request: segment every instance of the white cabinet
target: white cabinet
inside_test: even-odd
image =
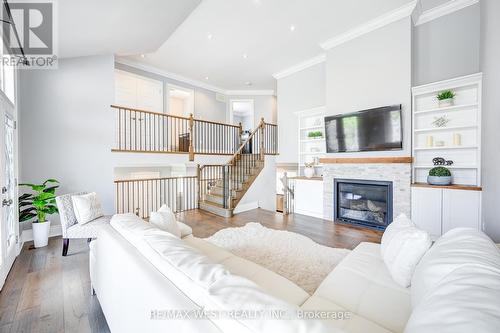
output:
[[[412,221],[419,227],[425,230],[435,237],[439,236],[454,228],[461,227],[467,227],[481,230],[481,191],[477,189],[456,189],[432,187],[412,187]]]
[[[442,210],[442,190],[438,190],[431,188],[412,188],[412,221],[420,228],[427,231],[432,235],[437,236],[441,235],[442,229],[441,230]]]
[[[323,180],[307,179],[295,179],[294,202],[294,213],[301,214],[311,216],[319,218],[323,218]]]

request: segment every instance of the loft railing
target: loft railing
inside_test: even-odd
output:
[[[221,193],[223,197],[223,208],[230,209],[234,208],[236,198],[233,192],[238,191],[246,190],[243,184],[248,183],[256,173],[257,169],[264,167],[264,159],[266,154],[276,154],[278,150],[277,145],[277,126],[272,124],[266,124],[262,118],[260,124],[238,148],[231,158],[228,163],[221,165],[205,165],[200,167],[199,174],[200,200],[205,200],[206,194],[210,192],[213,187],[218,186],[222,188]]]
[[[134,213],[142,218],[148,218],[150,213],[159,209],[164,203],[168,206],[175,212],[179,212],[198,208],[198,178],[195,176],[188,176],[184,177],[174,177],[126,180],[115,180],[115,197],[116,201],[115,205],[117,213]]]
[[[122,152],[172,153],[189,154],[190,161],[194,160],[194,154],[209,155],[233,155],[235,151],[240,145],[240,139],[242,131],[241,126],[196,119],[192,115],[184,117],[112,105],[110,106],[115,112],[116,142],[113,151]]]

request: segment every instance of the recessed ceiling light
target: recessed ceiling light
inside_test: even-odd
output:
[[[145,54],[141,54],[140,56],[141,58],[145,58],[147,56]]]
[[[252,82],[250,81],[246,81],[245,84],[247,86],[252,86]]]
[[[290,29],[291,32],[294,32],[296,28],[295,25],[290,25],[289,29]]]
[[[207,37],[210,41],[213,37],[214,36],[210,33],[209,34],[208,32]]]
[[[207,76],[206,75],[205,80],[209,80],[209,77]]]
[[[249,58],[247,57],[249,56],[245,53],[241,56],[245,59]]]

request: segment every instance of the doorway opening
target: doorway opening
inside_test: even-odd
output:
[[[247,99],[245,100],[230,100],[230,123],[237,125],[242,124],[243,132],[252,132],[255,126],[254,119],[254,99]]]
[[[167,92],[167,114],[183,117],[189,117],[192,113],[194,116],[194,90],[174,85],[169,83],[166,90]]]

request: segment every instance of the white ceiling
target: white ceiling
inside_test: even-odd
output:
[[[411,2],[410,0],[140,0],[57,0],[59,9],[59,42],[60,56],[67,57],[101,54],[116,54],[119,59],[130,60],[170,73],[223,90],[275,90],[275,80],[272,75],[324,52],[318,44]],[[421,0],[421,10],[426,10],[446,2],[448,0]],[[296,28],[290,32],[291,24]]]
[[[226,89],[275,89],[275,83],[272,74],[315,56],[322,52],[319,43],[410,2],[410,0],[351,0],[347,1],[335,0],[204,0],[157,51],[148,55],[143,59],[138,56],[130,58],[166,71],[176,73]],[[246,85],[247,81],[253,82],[251,88]],[[296,27],[294,32],[289,29],[292,24]],[[212,39],[207,38],[208,34],[213,35]],[[247,54],[247,60],[242,56]]]
[[[167,39],[202,0],[64,0],[56,0],[57,5],[59,54],[60,57],[71,57],[104,54],[117,54],[124,55],[137,54],[154,51]]]

